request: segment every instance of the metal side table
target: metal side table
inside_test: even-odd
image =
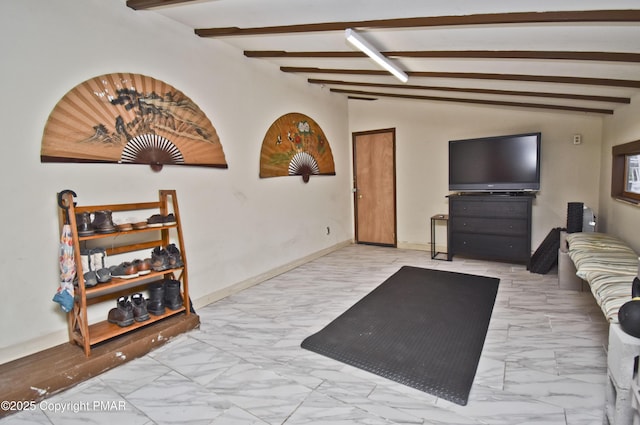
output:
[[[441,224],[444,223],[448,234],[448,226],[449,216],[446,214],[438,214],[431,217],[430,221],[431,231],[431,259],[444,260],[448,261],[448,253],[444,252],[436,251],[435,232],[437,223]]]

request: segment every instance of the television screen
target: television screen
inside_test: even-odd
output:
[[[540,155],[541,133],[524,134],[490,137],[474,139],[456,140],[449,141],[449,191],[469,191],[504,192],[535,191],[540,189]]]

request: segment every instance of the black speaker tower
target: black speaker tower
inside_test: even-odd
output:
[[[580,202],[568,202],[567,219],[567,233],[581,232],[583,228],[583,224],[584,204]]]

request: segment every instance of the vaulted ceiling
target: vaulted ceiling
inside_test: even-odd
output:
[[[472,0],[126,0],[127,6],[141,13],[158,13],[192,28],[195,37],[218,39],[235,47],[253,60],[268,61],[279,67],[282,72],[294,74],[337,94],[364,100],[392,98],[416,102],[450,102],[535,110],[546,110],[609,115],[640,92],[640,3],[636,0],[522,0],[516,1]],[[405,85],[345,41],[346,28],[353,29],[409,75],[409,81]]]

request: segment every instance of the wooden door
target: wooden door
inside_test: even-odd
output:
[[[354,187],[355,222],[356,243],[362,243],[397,247],[396,230],[396,199],[395,176],[395,129],[387,129],[374,131],[353,133]]]

